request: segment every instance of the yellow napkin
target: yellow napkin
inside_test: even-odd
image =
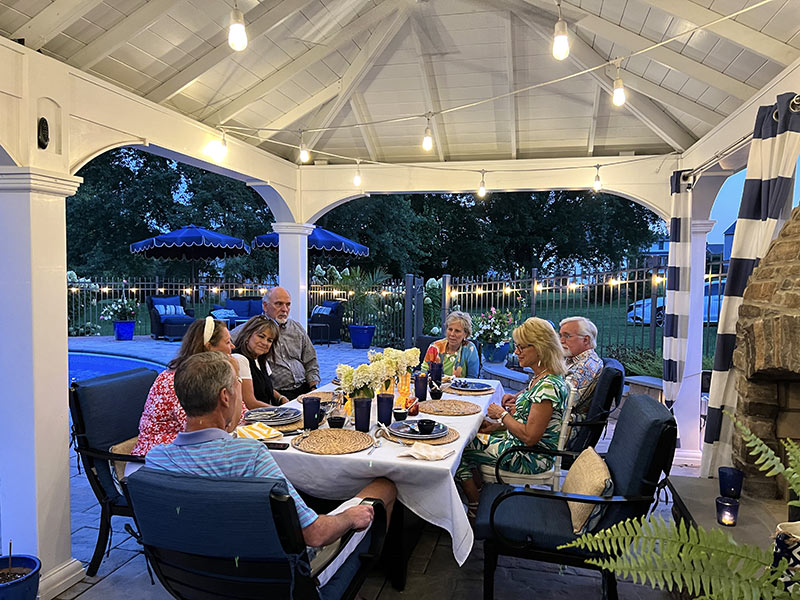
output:
[[[455,450],[431,445],[420,442],[415,442],[414,444],[402,452],[397,455],[400,457],[407,456],[423,460],[428,460],[433,461],[442,460],[454,454]]]
[[[256,422],[246,426],[240,426],[236,428],[235,432],[238,438],[264,439],[269,439],[280,438],[283,434],[279,431],[261,422]]]

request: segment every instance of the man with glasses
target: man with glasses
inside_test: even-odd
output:
[[[584,317],[576,316],[566,318],[560,321],[560,341],[566,360],[568,371],[566,378],[567,382],[578,392],[578,400],[573,409],[574,414],[585,414],[588,410],[597,379],[603,367],[602,360],[595,351],[596,346],[597,328],[590,320]]]

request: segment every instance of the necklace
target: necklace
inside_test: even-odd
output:
[[[528,386],[529,389],[539,380],[544,377],[548,372],[547,368],[540,373],[532,378]]]

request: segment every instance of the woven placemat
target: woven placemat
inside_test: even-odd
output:
[[[393,441],[406,445],[412,445],[413,443],[418,441],[424,443],[432,445],[444,445],[456,441],[460,436],[459,432],[453,428],[449,428],[448,433],[444,436],[439,438],[426,440],[414,440],[407,438],[403,438],[389,434],[384,431],[382,435]]]
[[[291,442],[294,447],[305,452],[324,455],[339,455],[362,451],[372,446],[374,442],[372,436],[363,432],[346,429],[320,429],[312,431],[307,437],[298,436]]]
[[[302,404],[302,399],[305,397],[319,397],[322,405],[331,402],[333,399],[333,392],[329,391],[318,391],[314,390],[310,392],[297,397],[297,401]]]
[[[299,429],[303,429],[303,419],[301,415],[301,418],[293,422],[287,424],[276,426],[271,426],[275,429],[282,432],[293,431]],[[327,421],[327,417],[324,417],[320,425],[323,425]]]
[[[457,395],[472,396],[483,396],[492,394],[494,390],[493,389],[489,389],[485,391],[465,390],[461,390],[453,389],[451,385],[443,385],[441,391]]]
[[[481,407],[475,403],[459,400],[442,399],[440,400],[432,400],[423,402],[419,404],[419,410],[423,413],[441,416],[462,416],[475,414],[481,412]]]

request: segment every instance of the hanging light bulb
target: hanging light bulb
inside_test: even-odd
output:
[[[600,192],[602,189],[602,185],[600,177],[600,164],[596,165],[596,174],[593,185],[593,188],[595,192]]]
[[[619,107],[623,106],[626,100],[626,94],[623,82],[621,78],[620,71],[620,64],[621,63],[617,62],[617,76],[614,82],[613,89],[612,102],[615,106]]]
[[[300,163],[308,163],[310,159],[310,154],[308,150],[305,146],[303,140],[303,133],[301,129],[300,134],[299,159]]]
[[[485,170],[481,170],[481,179],[477,194],[479,198],[484,198],[487,192],[485,184]]]
[[[552,52],[554,58],[560,61],[566,59],[569,54],[569,37],[566,22],[562,19],[561,10],[561,3],[557,1],[558,11],[558,20],[555,25],[554,32],[554,36]]]
[[[238,8],[235,2],[234,7],[231,12],[228,36],[228,43],[232,50],[239,52],[244,50],[247,46],[248,42],[243,13]]]
[[[353,178],[353,185],[357,188],[361,186],[362,182],[362,178],[360,170],[360,162],[357,162],[357,168],[356,173]]]
[[[430,126],[430,115],[427,119],[427,124],[424,135],[422,143],[422,147],[426,152],[430,152],[433,147],[433,138]]]
[[[204,153],[212,158],[215,162],[220,163],[225,159],[228,151],[226,138],[226,134],[223,132],[221,140],[215,139],[211,140],[204,148]]]

